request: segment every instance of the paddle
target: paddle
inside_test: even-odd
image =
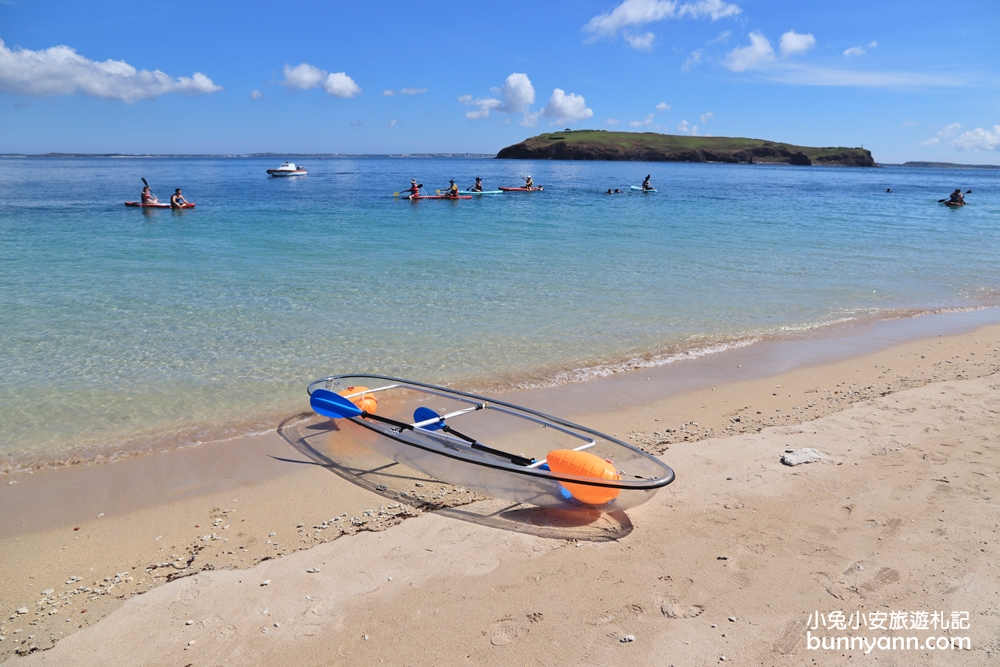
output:
[[[398,197],[403,192],[397,192],[393,193],[394,198],[395,197]],[[418,184],[420,185],[417,185],[418,190],[421,188],[423,188],[423,184]]]
[[[153,201],[157,201],[158,203],[158,199],[155,195],[150,188],[150,195]],[[147,188],[149,187],[148,183],[144,177],[141,177],[141,179],[144,184]]]
[[[951,198],[944,198],[946,199],[942,199],[938,200],[938,203],[943,203],[949,200]],[[968,190],[963,194],[969,194],[973,192],[971,189],[969,190]]]
[[[472,448],[481,451],[505,458],[517,465],[527,466],[533,463],[534,459],[528,459],[524,457],[494,449],[479,443],[474,439],[451,428],[437,412],[427,407],[420,407],[415,410],[413,418],[415,423],[425,422],[431,419],[437,419],[437,422],[419,427],[428,430],[441,430],[457,437],[469,443]]]

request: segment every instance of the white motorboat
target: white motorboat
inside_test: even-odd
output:
[[[279,177],[305,175],[307,174],[307,170],[302,167],[286,161],[279,168],[273,169],[268,169],[267,172],[270,176]]]

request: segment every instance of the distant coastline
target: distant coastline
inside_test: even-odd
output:
[[[897,166],[913,168],[928,168],[951,169],[1000,169],[1000,165],[976,165],[941,162],[909,161],[898,165],[886,165],[889,166]]]
[[[398,153],[376,154],[316,153],[276,153],[272,152],[262,153],[228,154],[137,154],[115,153],[62,153],[53,152],[42,154],[28,154],[14,153],[0,154],[0,159],[7,158],[95,158],[118,159],[179,158],[302,158],[314,159],[371,157],[388,158],[493,158],[494,154],[470,153]]]

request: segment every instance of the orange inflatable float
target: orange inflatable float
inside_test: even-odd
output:
[[[587,452],[574,450],[554,450],[549,452],[546,458],[548,466],[552,472],[559,474],[565,474],[609,480],[619,480],[620,476],[613,465],[593,454]],[[565,482],[559,483],[576,499],[584,503],[597,506],[605,504],[615,499],[620,494],[620,489]]]
[[[365,394],[370,388],[361,386],[351,386],[338,393],[343,396],[347,396],[351,394],[357,394],[361,391],[360,395],[349,397],[349,400],[355,404],[359,409],[369,413],[375,413],[377,408],[377,401],[375,396],[371,394]]]

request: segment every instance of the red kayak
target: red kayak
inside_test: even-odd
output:
[[[524,192],[541,191],[545,188],[541,187],[534,187],[530,188],[518,187],[499,187],[498,189],[505,192],[511,191]]]
[[[440,195],[423,195],[419,196],[411,196],[407,199],[413,200],[436,199],[470,199],[473,197],[471,195],[452,197],[454,196]]]
[[[131,207],[150,208],[169,209],[173,207],[168,203],[157,203],[143,204],[139,202],[125,202],[125,206]],[[178,208],[186,209],[195,208],[195,203],[186,203],[188,204],[183,204]]]

